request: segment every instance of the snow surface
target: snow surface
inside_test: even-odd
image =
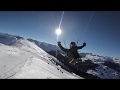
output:
[[[32,79],[30,78],[34,79],[38,78],[39,79],[83,79],[83,78],[73,73],[73,74],[68,72],[60,67],[58,64],[58,66],[55,64],[53,56],[50,55],[33,43],[25,39],[18,39],[20,40],[15,40],[13,45],[12,46],[8,46],[3,44],[0,44],[0,78],[6,79],[15,78],[23,79],[27,78]],[[5,41],[4,43],[6,43]]]
[[[101,56],[100,57],[97,55],[86,55],[86,57],[82,58],[83,61],[88,60],[88,59],[92,61],[94,64],[98,64],[98,67],[94,69],[96,70],[90,70],[92,69],[87,70],[87,73],[91,74],[96,75],[101,78],[104,79],[120,79],[120,72],[117,71],[111,68],[109,68],[109,67],[104,65],[105,61],[109,62],[107,61],[114,61],[112,62],[120,64],[120,60],[113,60],[113,59],[109,57],[105,57]]]

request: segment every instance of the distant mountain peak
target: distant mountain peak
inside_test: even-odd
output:
[[[29,40],[31,42],[35,43],[35,44],[47,52],[52,51],[56,51],[57,50],[62,52],[60,48],[58,46],[44,42],[42,42],[35,40],[28,38],[30,39],[26,39]]]
[[[0,33],[0,43],[7,45],[10,45],[8,46],[13,45],[15,44],[17,40],[24,39],[24,38],[17,35],[13,35],[6,33]]]

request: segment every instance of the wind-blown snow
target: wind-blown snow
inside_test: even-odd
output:
[[[67,78],[82,79],[82,78],[74,74],[68,72],[55,64],[53,56],[50,55],[33,43],[28,41],[29,40],[23,39],[18,39],[20,40],[15,40],[13,45],[12,46],[8,46],[3,44],[0,44],[0,78],[32,78],[46,78],[44,79],[52,78],[52,79],[56,78],[63,79]],[[8,41],[4,42],[5,43]]]

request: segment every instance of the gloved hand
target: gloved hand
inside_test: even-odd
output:
[[[83,46],[86,46],[86,43],[84,41]]]
[[[59,44],[61,44],[61,41],[56,42]]]

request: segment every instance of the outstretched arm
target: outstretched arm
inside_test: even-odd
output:
[[[86,45],[85,41],[82,46],[77,46],[77,49],[81,49],[86,46]]]
[[[56,42],[58,43],[58,45],[62,51],[66,52],[68,50],[62,46],[60,41]]]

